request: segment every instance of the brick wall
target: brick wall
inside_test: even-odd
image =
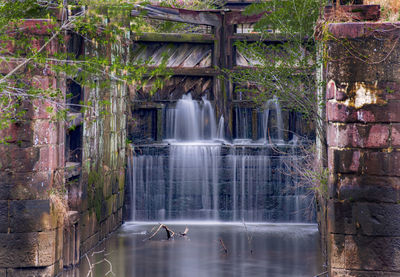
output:
[[[399,71],[400,59],[399,30],[400,24],[366,23],[329,24],[329,31],[333,38],[326,43],[328,60],[326,73],[327,78],[328,160],[330,173],[328,209],[328,241],[330,269],[330,276],[399,276],[400,272],[400,157],[400,76]]]

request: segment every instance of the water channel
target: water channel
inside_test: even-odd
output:
[[[295,136],[289,141],[283,139],[283,125],[280,105],[276,98],[269,100],[258,114],[257,139],[248,136],[248,115],[245,109],[236,109],[236,138],[228,142],[224,136],[224,117],[217,119],[212,105],[206,98],[195,102],[189,93],[173,106],[164,110],[165,137],[162,143],[132,146],[128,160],[127,183],[129,190],[128,208],[129,220],[120,229],[82,260],[80,267],[72,274],[102,276],[106,273],[117,276],[153,277],[158,276],[190,277],[217,276],[257,276],[288,277],[313,276],[323,271],[319,244],[318,231],[314,215],[310,208],[312,199],[307,188],[297,187],[297,176],[291,173],[291,168],[300,162],[299,156],[302,142]],[[166,232],[162,230],[149,240],[160,221],[176,232],[174,239],[167,240]],[[178,235],[187,227],[189,231],[186,236]],[[91,272],[89,264],[97,264]]]

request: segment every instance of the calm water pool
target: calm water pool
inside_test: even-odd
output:
[[[189,222],[173,222],[165,223],[169,228],[177,232],[183,232],[187,226],[189,230],[187,237],[177,237],[173,240],[166,240],[166,232],[162,229],[152,240],[147,240],[159,223],[151,223],[127,222],[115,233],[94,250],[102,252],[87,254],[91,264],[100,263],[94,266],[93,276],[104,276],[108,272],[107,276],[130,277],[198,277],[221,276],[245,277],[252,276],[292,277],[313,276],[323,271],[317,226],[313,224],[281,224],[251,223],[246,224],[247,232],[243,223]],[[90,276],[88,260],[84,257],[79,268],[72,272],[64,274],[64,276]],[[111,263],[113,273],[109,272]]]

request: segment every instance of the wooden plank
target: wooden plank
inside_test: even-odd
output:
[[[183,76],[216,76],[221,74],[221,71],[213,68],[199,68],[201,67],[193,68],[173,67],[167,67],[166,70],[167,71],[172,73],[172,75]],[[149,70],[155,69],[155,67],[148,67]]]
[[[204,47],[200,48],[201,47],[197,47],[193,49],[191,53],[181,65],[181,67],[194,67],[200,63],[201,63],[201,61],[207,57],[212,50]]]
[[[265,11],[259,14],[251,15],[245,15],[244,16],[243,11],[237,10],[235,10],[227,13],[226,14],[226,24],[230,25],[239,24],[244,24],[248,23],[249,24],[258,22],[265,14],[270,13]]]
[[[163,20],[180,22],[194,24],[212,26],[217,27],[221,25],[222,20],[218,10],[214,11],[197,11],[182,9],[176,9],[150,5],[144,6],[136,5],[136,10],[131,10],[131,16],[142,16],[145,11],[145,16],[149,18]]]
[[[161,33],[149,33],[137,34],[133,33],[131,36],[134,41],[147,42],[164,42],[169,43],[167,42],[184,43],[191,43],[210,44],[214,43],[215,36],[211,34],[183,34]]]

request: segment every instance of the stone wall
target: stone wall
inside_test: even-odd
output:
[[[65,128],[63,122],[55,123],[47,107],[55,107],[55,103],[47,100],[33,100],[21,103],[20,110],[26,111],[22,118],[14,123],[7,129],[0,131],[0,138],[6,138],[6,143],[0,144],[0,276],[49,276],[54,275],[62,269],[63,219],[61,199],[57,193],[59,187],[63,186],[64,164],[64,151]],[[43,68],[33,68],[24,67],[20,72],[22,80],[32,86],[44,89],[60,89],[65,92],[65,86],[56,76],[46,72]],[[48,29],[50,26],[48,20],[26,20],[21,27],[25,28],[25,34],[29,34],[33,39],[33,45],[39,49],[49,35]],[[15,68],[18,64],[2,62],[0,66],[1,73],[5,74]],[[47,53],[51,55],[60,47],[54,40],[47,49]],[[9,51],[13,52],[15,47],[9,44]]]
[[[68,190],[69,208],[76,211],[79,215],[79,221],[74,231],[78,233],[79,238],[79,256],[83,255],[121,225],[123,219],[122,215],[124,200],[126,145],[126,97],[127,87],[111,80],[100,80],[93,77],[97,87],[81,87],[83,103],[92,103],[94,108],[86,109],[83,114],[83,120],[79,121],[80,131],[79,135],[82,142],[78,143],[81,147],[79,167],[80,176],[76,179],[72,178],[68,180],[66,186]],[[79,40],[70,44],[83,49],[81,54],[88,55],[94,55],[111,60],[117,56],[126,57],[128,53],[128,48],[116,43],[112,46],[108,44],[95,48],[87,44],[79,45],[80,37],[71,37],[72,41]],[[69,155],[70,160],[75,158]]]
[[[34,100],[22,101],[21,109],[27,110],[22,119],[18,120],[7,129],[0,131],[0,138],[6,138],[6,143],[0,144],[0,276],[55,276],[65,268],[71,267],[78,263],[80,257],[122,224],[122,209],[124,201],[126,124],[126,87],[110,81],[107,87],[101,84],[96,88],[82,87],[60,75],[56,76],[43,68],[34,68],[25,67],[17,73],[31,86],[47,89],[61,89],[63,96],[59,100],[59,104],[66,104],[65,94],[71,93],[83,100],[93,102],[96,109],[88,109],[82,114],[79,110],[69,111],[66,121],[54,121],[54,113],[47,107],[55,107],[55,102]],[[49,44],[46,54],[51,55],[56,52],[74,51],[76,47],[83,49],[82,54],[97,54],[112,59],[117,55],[124,55],[125,48],[107,45],[96,51],[84,45],[79,38],[67,35],[65,47],[55,41]],[[41,47],[51,32],[52,25],[46,20],[26,20],[23,25],[26,34],[32,37],[35,47]],[[2,62],[0,66],[0,74],[8,74],[17,64]],[[14,50],[10,44],[10,53]]]
[[[330,276],[400,276],[400,195],[399,191],[400,179],[400,77],[399,72],[400,66],[399,23],[338,23],[329,25],[328,29],[331,39],[326,42],[326,47],[328,59],[326,75],[327,79],[328,159],[330,174],[328,208],[328,247],[330,267]]]

